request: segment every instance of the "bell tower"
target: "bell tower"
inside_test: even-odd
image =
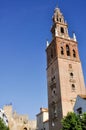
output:
[[[49,130],[60,130],[61,126],[61,118],[62,120],[63,116],[66,116],[68,112],[73,111],[73,107],[77,96],[79,94],[86,94],[86,93],[83,75],[81,64],[79,56],[78,47],[78,43],[75,34],[73,34],[73,38],[70,38],[68,31],[68,25],[65,20],[64,17],[59,8],[56,8],[54,12],[53,18],[53,24],[51,30],[52,36],[52,40],[49,44],[47,41],[46,55],[47,53],[47,77],[48,95],[48,100],[49,118]]]

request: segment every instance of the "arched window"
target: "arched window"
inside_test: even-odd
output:
[[[73,57],[76,57],[76,53],[74,49],[73,52]]]
[[[25,126],[24,130],[28,130]]]
[[[68,45],[66,45],[66,50],[67,56],[70,56],[70,49]]]
[[[60,23],[62,21],[60,17]]]
[[[64,33],[64,29],[65,28],[61,27],[61,33]]]
[[[76,85],[72,84],[72,90],[75,90],[75,86]]]
[[[57,20],[58,22],[58,18],[57,16]]]
[[[73,73],[71,71],[70,75],[72,79],[73,77]]]
[[[61,54],[63,55],[64,54],[64,50],[62,46],[61,48]]]

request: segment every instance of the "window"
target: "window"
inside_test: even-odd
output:
[[[61,23],[61,19],[60,17],[60,21]]]
[[[71,71],[70,75],[72,79],[73,77],[73,73]]]
[[[56,88],[53,88],[52,91],[52,96],[55,97],[56,95]]]
[[[82,108],[81,107],[77,109],[77,113],[80,114],[82,114]]]
[[[23,121],[24,124],[27,124],[27,121]]]
[[[72,64],[69,64],[69,68],[72,69]]]
[[[55,79],[55,76],[54,75],[51,79],[52,83]]]
[[[56,94],[56,92],[57,91],[53,90],[53,93]]]
[[[61,27],[61,33],[64,33],[64,29],[65,28]]]
[[[27,130],[26,126],[24,129],[25,130]]]
[[[75,86],[76,85],[72,84],[72,90],[75,90]]]
[[[73,57],[76,57],[76,53],[74,49],[73,52]]]
[[[5,121],[8,123],[8,120]]]
[[[70,56],[70,49],[68,45],[66,45],[66,50],[67,56]]]
[[[61,55],[64,55],[64,50],[62,46],[61,49]]]
[[[53,82],[51,82],[50,87],[52,91],[54,87],[55,88],[56,88],[56,84],[53,80]]]
[[[5,117],[5,114],[3,112],[3,117]]]

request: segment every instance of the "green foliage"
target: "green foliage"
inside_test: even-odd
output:
[[[0,118],[0,130],[9,130],[9,128],[5,125],[4,121]]]
[[[86,114],[85,112],[82,116],[81,114],[81,122],[82,130],[86,130]]]
[[[86,130],[86,113],[85,113],[81,115],[77,115],[74,113],[71,112],[67,114],[67,116],[62,119],[62,130]]]

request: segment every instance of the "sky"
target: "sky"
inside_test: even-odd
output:
[[[72,32],[75,32],[77,38],[80,56],[81,61],[84,75],[85,83],[86,85],[86,29],[86,0],[31,0],[0,0],[0,108],[1,108],[5,105],[12,103],[13,109],[17,111],[17,113],[22,114],[28,114],[29,118],[31,119],[35,119],[36,115],[40,112],[40,107],[47,107],[47,88],[46,61],[46,51],[45,53],[46,45],[46,41],[48,38],[49,42],[52,40],[50,29],[52,25],[52,18],[54,11],[54,9],[58,6],[63,14],[68,24],[69,32],[71,38],[72,36]]]

